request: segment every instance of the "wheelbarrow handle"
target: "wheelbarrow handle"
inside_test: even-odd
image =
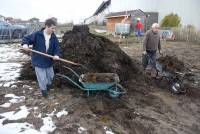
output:
[[[41,52],[31,49],[27,48],[28,49],[24,49],[22,46],[21,48],[22,50],[26,50],[39,54],[53,59],[54,57],[54,56]],[[84,66],[81,64],[77,63],[67,60],[60,58],[58,60],[63,62],[75,65],[80,66]]]
[[[77,74],[74,70],[69,67],[65,66],[62,67],[65,68],[71,71],[75,76],[79,78],[81,76]]]

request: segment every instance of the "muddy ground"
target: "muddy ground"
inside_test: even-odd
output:
[[[8,100],[3,96],[8,93],[13,93],[19,96],[24,96],[27,98],[22,102],[18,103],[8,108],[0,108],[0,113],[18,109],[19,106],[24,105],[32,109],[26,119],[16,120],[8,120],[4,121],[4,124],[16,122],[23,122],[25,121],[34,125],[36,129],[39,129],[42,124],[42,120],[36,116],[41,113],[42,117],[55,111],[59,111],[63,109],[67,110],[69,115],[64,115],[59,118],[53,116],[52,119],[57,128],[51,133],[77,133],[80,127],[86,128],[79,133],[92,133],[99,134],[108,132],[107,129],[110,132],[122,134],[153,134],[157,133],[170,134],[198,134],[200,131],[200,106],[199,102],[200,98],[200,63],[199,59],[200,55],[200,46],[194,44],[183,42],[162,42],[163,46],[163,54],[174,55],[184,62],[185,66],[190,69],[194,75],[189,86],[186,94],[176,95],[172,94],[167,88],[162,88],[158,86],[155,86],[154,82],[150,83],[145,82],[143,83],[139,82],[135,79],[130,79],[126,84],[125,88],[127,89],[128,93],[124,95],[119,99],[109,99],[106,92],[94,92],[88,97],[86,97],[84,92],[74,87],[65,86],[65,85],[60,88],[55,88],[49,92],[49,99],[42,98],[39,91],[38,86],[34,81],[24,80],[10,85],[10,87],[0,87],[0,104],[4,104]],[[124,39],[120,45],[119,43],[120,48],[132,58],[138,60],[137,64],[142,67],[140,62],[141,56],[141,44],[133,41]],[[33,110],[34,107],[38,107],[37,111]],[[117,42],[115,38],[111,38]],[[16,87],[11,85],[18,85]]]

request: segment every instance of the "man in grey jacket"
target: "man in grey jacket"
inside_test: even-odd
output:
[[[143,57],[143,67],[146,68],[147,66],[148,65],[153,66],[151,67],[156,68],[156,52],[158,49],[160,54],[161,52],[161,47],[159,31],[159,25],[158,23],[154,23],[153,25],[152,23],[152,29],[147,31],[145,37],[143,45],[143,53],[142,51]]]

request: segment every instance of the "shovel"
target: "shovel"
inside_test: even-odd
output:
[[[53,59],[54,57],[54,56],[44,53],[31,49],[27,48],[28,49],[21,48],[22,50],[29,51],[42,55]],[[57,59],[57,60],[67,63],[79,66],[86,67],[84,65],[77,63],[67,60],[61,58]]]

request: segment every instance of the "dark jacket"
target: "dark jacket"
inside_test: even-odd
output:
[[[22,45],[24,44],[33,45],[33,50],[39,51],[53,56],[56,55],[60,56],[60,52],[58,39],[54,33],[52,34],[51,35],[49,42],[49,48],[47,52],[46,52],[45,39],[43,33],[43,29],[40,31],[38,31],[26,36],[22,39]],[[31,57],[32,63],[33,66],[36,67],[44,68],[51,67],[53,64],[53,60],[50,58],[37,54],[33,52]]]
[[[149,30],[148,32],[147,30],[145,37],[143,45],[143,51],[150,50],[155,50],[156,52],[157,48],[160,52],[161,48],[160,37],[159,33],[155,33],[151,30]]]

